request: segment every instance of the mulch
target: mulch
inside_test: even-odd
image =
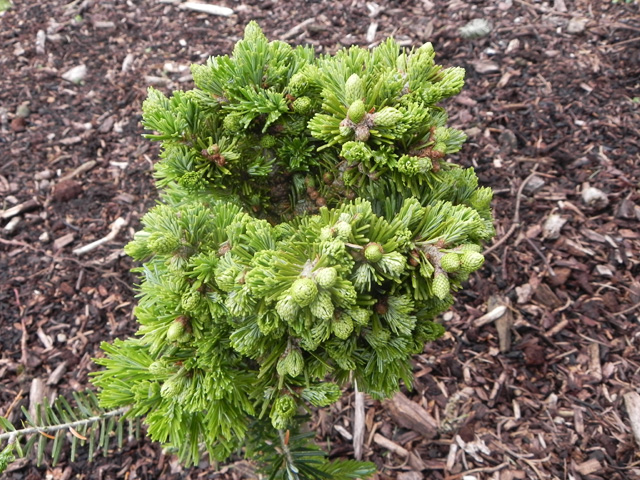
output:
[[[415,358],[415,387],[384,403],[365,399],[365,457],[379,465],[378,479],[493,480],[530,479],[620,480],[640,478],[640,458],[632,427],[640,428],[630,406],[640,385],[640,260],[640,92],[640,16],[638,3],[581,0],[421,1],[217,1],[235,10],[229,18],[183,10],[172,0],[50,0],[46,2],[19,2],[0,16],[0,229],[0,414],[18,421],[20,409],[41,395],[64,395],[87,388],[100,342],[135,334],[132,263],[121,249],[139,227],[139,219],[155,200],[152,170],[158,147],[141,138],[141,106],[149,84],[166,92],[193,86],[187,65],[229,52],[249,20],[257,20],[269,38],[314,45],[319,53],[329,53],[347,45],[374,45],[391,35],[408,47],[432,41],[441,64],[467,68],[467,82],[462,94],[446,102],[452,124],[467,131],[469,139],[455,161],[475,168],[482,184],[493,188],[497,235],[484,268],[470,279],[453,309],[442,316],[448,333]],[[20,460],[2,477],[8,479],[104,479],[251,478],[245,465],[184,467],[150,441],[130,439],[123,451],[109,451],[88,464],[85,455],[72,464],[65,457],[57,467]],[[319,439],[335,457],[352,457],[353,393],[348,392],[340,402],[314,419]],[[458,29],[475,17],[491,21],[492,29],[488,36],[471,40],[461,39]],[[116,220],[125,224],[104,244],[79,256],[73,250],[109,235]],[[79,84],[64,79],[70,69],[83,65],[87,68]]]

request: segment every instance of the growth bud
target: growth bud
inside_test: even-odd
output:
[[[315,272],[315,280],[320,288],[329,288],[335,285],[338,277],[337,270],[333,267],[324,267]]]
[[[460,267],[460,255],[456,253],[447,253],[441,257],[440,261],[440,265],[442,269],[446,272],[453,272],[457,271]]]
[[[283,369],[288,375],[292,377],[296,377],[302,373],[304,366],[304,360],[301,351],[297,348],[292,348],[283,360]]]
[[[171,324],[167,330],[166,335],[167,340],[171,342],[178,341],[185,332],[185,323],[179,319],[183,318],[181,316],[173,322]]]
[[[309,307],[312,314],[316,317],[322,320],[330,320],[333,316],[334,310],[334,306],[329,293],[325,291],[318,294],[314,301],[310,303]]]
[[[446,297],[449,292],[450,288],[450,283],[447,274],[441,273],[437,273],[433,280],[432,286],[433,294],[438,298],[442,300]]]
[[[346,315],[341,315],[338,319],[334,319],[331,325],[332,331],[335,336],[343,340],[347,340],[353,331],[353,321],[351,317]]]
[[[352,74],[347,80],[345,84],[345,100],[350,103],[354,102],[357,100],[361,100],[364,95],[364,88],[362,79],[356,74]]]
[[[306,115],[311,112],[313,106],[310,98],[305,96],[297,98],[292,105],[294,111],[299,114]]]
[[[384,107],[383,109],[373,115],[373,122],[376,127],[391,127],[397,124],[403,118],[403,114],[400,111],[393,107]]]
[[[298,304],[301,307],[305,307],[311,304],[317,296],[318,292],[317,286],[314,280],[305,277],[297,279],[293,284],[291,288],[291,296],[294,302]]]
[[[364,255],[367,260],[372,263],[376,263],[382,260],[384,254],[384,250],[382,246],[378,243],[371,243],[366,246],[364,251]]]
[[[466,252],[461,255],[460,261],[460,268],[463,273],[469,273],[477,270],[483,265],[484,261],[484,257],[481,253],[473,252]]]
[[[347,112],[347,116],[352,122],[356,124],[360,123],[363,119],[366,113],[364,102],[362,100],[358,99],[351,104]]]

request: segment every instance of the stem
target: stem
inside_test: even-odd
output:
[[[10,440],[15,437],[35,433],[45,433],[54,432],[70,428],[73,428],[96,422],[103,419],[121,415],[127,412],[130,407],[122,407],[122,408],[84,419],[62,424],[58,424],[49,426],[37,427],[31,427],[12,431],[0,434],[0,441],[8,439]]]
[[[287,462],[290,466],[295,467],[294,461],[290,450],[285,440],[285,430],[278,430],[279,437],[281,442],[281,446],[282,448]],[[297,470],[292,472],[294,475],[296,480],[299,480]]]

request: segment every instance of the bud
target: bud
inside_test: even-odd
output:
[[[376,263],[382,260],[384,254],[384,250],[382,246],[378,243],[371,243],[366,246],[364,251],[364,255],[367,260],[372,263]]]
[[[169,234],[165,234],[158,232],[153,232],[149,238],[149,248],[156,253],[161,255],[165,255],[173,253],[180,245],[180,240],[173,235]]]
[[[185,324],[181,320],[177,319],[169,326],[167,330],[166,335],[167,340],[171,342],[178,341],[181,336],[185,333]]]
[[[286,356],[283,361],[283,369],[288,375],[292,377],[296,377],[302,373],[304,366],[304,360],[301,351],[297,348],[293,348]]]
[[[366,326],[369,322],[369,320],[371,313],[369,310],[360,308],[354,308],[345,312],[344,315],[348,314],[353,320],[357,324],[362,326]]]
[[[357,141],[362,142],[366,142],[370,137],[370,132],[369,128],[365,125],[357,125],[355,129],[355,134],[354,139]]]
[[[308,87],[308,83],[307,79],[305,75],[301,73],[295,73],[291,78],[288,85],[290,93],[294,96],[298,97],[302,95]]]
[[[477,270],[483,265],[484,261],[484,257],[481,253],[473,252],[466,252],[461,255],[460,261],[460,267],[463,273],[469,273]]]
[[[320,269],[315,272],[315,280],[319,287],[324,288],[329,288],[335,285],[338,276],[337,271],[334,267],[325,267]]]
[[[291,288],[291,296],[294,302],[298,304],[301,307],[305,307],[311,304],[315,299],[318,293],[317,285],[314,280],[305,277],[297,279],[293,284]]]
[[[339,240],[346,241],[350,238],[352,232],[352,228],[350,224],[344,221],[338,221],[335,226],[335,230],[336,236]]]
[[[347,80],[345,84],[345,100],[349,103],[355,102],[357,100],[361,100],[364,95],[364,88],[362,79],[356,74],[352,74]]]
[[[403,117],[403,115],[400,111],[393,107],[384,107],[383,109],[373,115],[373,121],[375,126],[384,127],[391,127],[397,124]]]
[[[440,261],[440,265],[442,269],[446,272],[453,272],[457,271],[460,267],[460,255],[456,253],[447,253],[441,257]]]
[[[290,395],[283,395],[276,400],[270,415],[273,427],[279,430],[283,430],[286,429],[290,419],[294,416],[297,408],[295,400]]]
[[[223,128],[231,132],[240,132],[243,128],[239,115],[229,114],[223,119]]]
[[[443,273],[439,273],[434,276],[432,286],[433,294],[438,298],[442,300],[446,297],[449,292],[450,288],[450,283],[447,275]]]
[[[477,210],[484,210],[490,207],[491,202],[493,197],[493,191],[489,188],[485,187],[481,187],[474,191],[469,200],[470,205]]]
[[[287,322],[290,323],[294,321],[299,311],[299,307],[298,306],[290,295],[287,295],[279,300],[276,304],[276,311],[281,318]]]
[[[331,325],[333,334],[340,339],[345,340],[350,336],[353,331],[353,322],[350,316],[346,315],[341,315],[338,319],[333,321]]]
[[[316,317],[323,320],[329,320],[333,317],[334,309],[333,303],[331,299],[331,295],[327,292],[324,291],[319,293],[316,299],[309,306],[312,314]]]
[[[276,138],[272,135],[266,134],[265,136],[264,134],[260,140],[261,146],[265,148],[272,148],[275,146],[276,142]]]
[[[363,101],[358,99],[351,104],[347,112],[347,116],[353,123],[357,124],[361,122],[365,116],[366,112],[365,106]]]
[[[177,396],[181,392],[183,387],[182,383],[182,379],[178,377],[171,377],[162,385],[160,393],[163,398],[173,398]]]
[[[191,290],[182,295],[181,302],[181,308],[187,312],[191,312],[195,311],[198,307],[201,299],[201,296],[199,292]]]
[[[293,110],[297,113],[304,115],[309,114],[311,111],[313,106],[310,97],[303,96],[296,99],[292,104]]]

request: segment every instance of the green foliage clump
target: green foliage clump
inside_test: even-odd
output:
[[[253,21],[231,54],[192,67],[195,89],[166,96],[151,87],[143,108],[147,137],[162,143],[161,159],[154,169],[162,200],[143,217],[143,226],[125,251],[142,264],[136,317],[140,325],[137,337],[104,345],[107,356],[96,361],[106,368],[94,378],[104,408],[131,406],[129,415],[145,417],[150,437],[174,449],[188,462],[197,462],[203,447],[219,461],[240,450],[266,462],[273,478],[357,478],[373,473],[370,464],[322,461],[296,425],[309,404],[320,408],[339,400],[340,387],[355,379],[359,388],[376,398],[387,397],[412,380],[411,355],[422,351],[424,343],[439,338],[444,330],[435,317],[453,304],[452,294],[484,262],[478,246],[493,235],[490,189],[478,187],[475,173],[448,161],[447,156],[460,150],[465,133],[446,126],[447,114],[436,102],[458,93],[463,86],[464,70],[436,65],[431,43],[407,52],[390,39],[370,51],[354,47],[316,58],[312,47],[292,47],[280,41],[269,42]],[[282,446],[267,457],[270,434]]]

